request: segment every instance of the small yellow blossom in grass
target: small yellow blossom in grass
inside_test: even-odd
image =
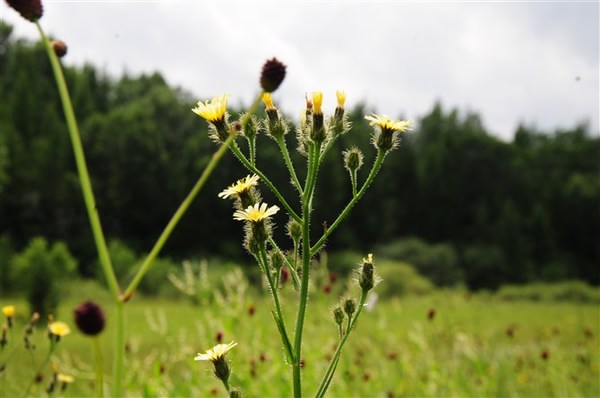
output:
[[[237,210],[233,216],[235,220],[244,221],[249,221],[254,223],[263,221],[275,214],[279,211],[279,207],[275,205],[268,208],[268,206],[265,202],[261,204],[257,203],[252,206],[247,207],[245,210]]]
[[[9,306],[4,306],[2,309],[3,314],[6,318],[10,318],[14,317],[15,311],[15,307],[12,305],[7,305]]]
[[[271,94],[267,92],[266,92],[262,94],[262,100],[268,110],[276,109],[273,103]]]
[[[70,334],[71,331],[69,327],[66,323],[58,321],[54,321],[48,325],[48,328],[51,334],[55,336],[60,337]]]
[[[74,377],[73,376],[60,373],[57,376],[58,381],[62,382],[63,383],[71,383],[74,381]]]
[[[402,133],[410,129],[413,122],[409,120],[402,120],[404,121],[390,119],[387,115],[379,115],[373,114],[365,117],[365,119],[368,120],[371,126],[379,126],[383,130],[388,130],[394,132],[398,132]]]
[[[200,100],[192,111],[209,122],[214,123],[223,122],[227,108],[227,104],[229,96],[227,93],[218,97],[215,97],[210,100],[203,103]]]
[[[344,108],[345,103],[346,99],[346,93],[343,91],[337,90],[339,91],[336,91],[337,102],[337,106],[340,108]]]
[[[202,354],[198,353],[194,360],[199,361],[209,361],[214,362],[218,360],[223,359],[228,352],[238,344],[232,341],[231,343],[227,344],[219,344],[208,350]]]
[[[259,178],[258,176],[253,174],[254,175],[249,175],[239,180],[218,194],[218,197],[225,199],[231,196],[238,195],[242,194],[249,191],[253,187],[257,185]]]
[[[322,114],[322,110],[321,108],[322,104],[323,96],[322,92],[318,91],[314,92],[312,92],[312,101],[314,108],[314,113],[317,114]]]

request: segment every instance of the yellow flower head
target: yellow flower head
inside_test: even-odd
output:
[[[275,205],[268,208],[268,206],[265,202],[261,204],[257,203],[251,206],[250,206],[244,210],[237,210],[233,216],[235,220],[244,221],[256,222],[260,222],[267,219],[279,211],[279,207]]]
[[[364,263],[368,263],[373,264],[373,254],[371,253],[369,253],[367,257],[368,258],[363,258],[362,261]]]
[[[61,383],[69,384],[73,382],[74,381],[74,377],[73,376],[60,373],[57,376],[58,381],[63,382]]]
[[[192,111],[209,122],[213,123],[220,122],[224,120],[227,108],[227,104],[229,96],[228,94],[224,94],[220,96],[212,98],[211,100],[204,103],[201,101],[198,102],[195,108],[192,109]]]
[[[402,120],[404,121],[390,119],[387,115],[379,115],[373,114],[365,117],[365,119],[368,120],[370,125],[373,126],[377,125],[383,130],[387,130],[393,132],[399,132],[401,133],[411,129],[412,121],[408,120]]]
[[[340,108],[344,108],[345,103],[346,99],[346,93],[343,91],[337,90],[339,91],[336,91],[337,102],[337,106]]]
[[[201,361],[209,361],[214,362],[224,358],[227,353],[238,344],[232,341],[231,343],[227,344],[219,344],[208,350],[203,354],[198,353],[194,360]]]
[[[234,184],[233,184],[218,194],[218,197],[225,199],[231,196],[238,195],[243,193],[249,191],[252,187],[257,185],[259,178],[258,176],[253,174],[254,175],[249,175],[239,180]]]
[[[69,327],[66,323],[58,321],[54,321],[48,325],[48,328],[51,334],[61,337],[66,335],[70,333],[71,332]]]
[[[7,318],[11,318],[14,316],[15,312],[15,307],[12,305],[7,305],[9,306],[4,306],[2,309],[3,315]]]
[[[271,94],[267,92],[266,92],[262,94],[262,100],[268,110],[276,109],[273,103]]]
[[[312,100],[314,107],[314,113],[317,114],[322,114],[322,110],[321,108],[322,104],[323,96],[322,92],[318,91],[314,92],[312,92]]]

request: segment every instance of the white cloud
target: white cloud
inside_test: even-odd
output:
[[[348,92],[348,107],[364,99],[379,112],[415,118],[424,115],[438,98],[445,106],[480,112],[487,127],[498,136],[510,137],[519,121],[526,121],[548,131],[558,126],[569,127],[584,119],[591,121],[593,130],[598,131],[599,108],[598,3],[543,3],[529,4],[499,3],[283,2],[121,2],[46,2],[42,23],[46,30],[65,40],[70,45],[66,63],[79,65],[88,61],[116,76],[126,70],[132,73],[161,71],[168,81],[204,98],[226,92],[231,93],[233,103],[249,103],[257,91],[258,72],[265,59],[276,56],[288,64],[288,77],[274,99],[288,112],[296,116],[303,105],[303,94],[319,88],[325,93],[324,107],[334,107],[336,88]],[[35,39],[37,34],[33,26],[20,18],[2,2],[1,17],[15,26],[17,34]]]

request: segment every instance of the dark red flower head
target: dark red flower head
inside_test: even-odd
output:
[[[92,336],[98,335],[104,328],[105,324],[105,317],[103,311],[98,305],[91,301],[87,301],[75,309],[74,313],[75,323],[82,333]]]
[[[6,0],[7,4],[12,8],[16,10],[22,17],[32,22],[35,22],[41,18],[43,14],[43,8],[40,0]]]
[[[265,92],[272,92],[276,90],[280,85],[284,79],[286,74],[286,66],[281,62],[275,58],[266,61],[263,66],[260,78],[260,84],[262,88]]]

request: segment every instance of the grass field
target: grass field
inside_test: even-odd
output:
[[[600,332],[598,305],[567,303],[506,302],[489,295],[467,295],[455,292],[438,292],[428,296],[381,300],[363,314],[344,352],[328,396],[335,397],[465,396],[576,397],[600,397],[599,337]],[[205,305],[192,305],[188,300],[160,299],[136,297],[127,307],[127,371],[125,384],[128,396],[156,396],[183,397],[226,396],[223,387],[213,375],[210,364],[193,360],[195,354],[213,346],[221,335],[223,342],[234,340],[240,343],[228,355],[233,367],[231,383],[241,387],[247,397],[291,397],[290,369],[284,362],[284,356],[270,312],[271,304],[266,296],[248,293],[242,296],[232,295]],[[107,379],[110,373],[111,359],[111,309],[107,294],[90,281],[71,289],[78,293],[65,296],[57,318],[72,325],[73,332],[62,339],[50,362],[57,364],[61,372],[73,375],[76,381],[63,392],[55,391],[54,396],[94,396],[92,342],[75,329],[71,312],[82,300],[90,298],[103,303],[107,311],[108,329],[101,335]],[[337,333],[330,309],[338,301],[335,295],[318,292],[311,295],[304,347],[304,391],[308,397],[314,393],[336,345]],[[16,323],[9,335],[9,342],[2,352],[2,363],[7,365],[1,377],[1,396],[20,397],[45,356],[48,344],[44,328],[35,331],[33,339],[37,347],[33,360],[22,345],[22,328],[29,315],[23,299],[5,299],[0,305],[14,304],[17,309]],[[44,390],[51,376],[48,366],[44,371],[44,380],[31,390],[33,396],[48,396]],[[295,297],[289,287],[284,299],[290,301]],[[295,314],[286,314],[290,325]]]

